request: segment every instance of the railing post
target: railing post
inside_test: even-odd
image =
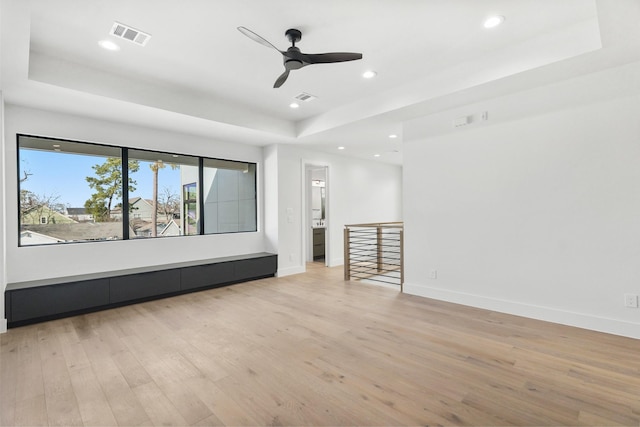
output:
[[[348,227],[345,227],[344,232],[344,280],[349,282],[350,278],[350,231]]]
[[[404,245],[404,230],[400,228],[400,243],[399,241],[400,249],[400,292],[403,293],[404,275],[404,249],[403,251]]]
[[[377,255],[377,263],[376,261],[378,273],[382,270],[383,258],[383,248],[382,231],[382,227],[377,225],[376,229],[376,233]]]

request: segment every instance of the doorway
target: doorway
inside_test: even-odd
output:
[[[329,266],[329,253],[328,227],[329,223],[328,206],[328,166],[307,164],[305,169],[305,185],[306,225],[306,261],[319,265]]]

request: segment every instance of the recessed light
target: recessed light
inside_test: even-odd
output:
[[[380,157],[380,154],[374,154],[374,157]]]
[[[389,137],[391,139],[396,139],[398,136],[395,134],[390,134]]]
[[[117,51],[121,48],[115,43],[109,40],[102,40],[97,43],[101,46],[101,47],[107,50],[113,51]]]
[[[293,104],[292,102],[289,106],[290,108],[295,109],[299,108],[299,104],[294,102]]]
[[[366,71],[362,74],[362,77],[366,79],[370,79],[376,76],[378,74],[374,71],[370,70]]]
[[[173,158],[177,158],[180,156],[176,154],[173,154],[172,156]]]
[[[340,146],[336,148],[339,150],[343,150],[346,148],[344,146]]]
[[[53,147],[55,148],[59,148],[62,146],[59,144],[53,144]]]
[[[496,27],[505,21],[505,17],[500,15],[496,15],[488,18],[484,21],[484,27],[487,28],[492,28]]]

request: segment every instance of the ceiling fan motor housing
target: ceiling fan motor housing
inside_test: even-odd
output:
[[[300,49],[294,46],[290,46],[287,50],[283,57],[283,62],[286,69],[290,70],[299,69],[304,66],[304,63]]]

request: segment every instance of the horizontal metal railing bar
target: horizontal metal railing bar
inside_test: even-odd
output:
[[[372,262],[368,260],[360,260],[354,263],[351,263],[351,266],[354,266],[358,268],[374,268],[378,269],[396,267],[401,264],[394,262],[398,260],[390,260],[391,262],[380,263],[376,262]]]
[[[359,268],[354,266],[349,269],[352,272],[360,273],[364,273],[375,272],[375,274],[379,274],[395,272],[399,270],[401,266],[397,265],[399,266],[391,266],[387,268],[383,269],[371,268]]]
[[[358,240],[354,239],[351,246],[377,246],[369,242],[372,239],[366,239]],[[400,244],[399,240],[383,239],[379,239],[384,243],[393,244],[393,246],[396,246]]]
[[[395,256],[400,254],[399,252],[395,252],[389,251],[379,254],[376,252],[367,251],[363,250],[364,251],[352,251],[348,253],[352,256],[363,257],[371,256],[375,257],[382,256]]]
[[[360,262],[352,263],[352,267],[350,268],[373,268],[380,269],[385,268],[385,266],[393,267],[397,267],[401,265],[400,263],[387,262],[383,264],[375,264],[375,266],[371,266],[372,263],[361,261]]]
[[[391,226],[396,227],[403,227],[403,223],[401,222],[379,222],[377,223],[369,223],[353,224],[349,224],[345,225],[345,228],[358,227],[387,227]]]
[[[351,271],[351,277],[361,278],[380,277],[387,278],[391,280],[397,280],[400,278],[396,275],[381,274],[377,274],[370,272],[357,272]]]
[[[349,254],[359,255],[360,254],[371,254],[373,253],[378,254],[378,250],[374,249],[373,250],[369,248],[353,248],[355,249],[349,251]],[[382,251],[382,253],[389,254],[399,254],[400,252],[401,251],[389,250],[384,250],[386,251]]]
[[[363,248],[357,247],[359,248],[353,248],[348,252],[351,254],[374,253],[378,253],[378,249],[376,248]],[[399,247],[398,250],[397,250],[393,248],[387,248],[387,249],[382,251],[382,252],[391,254],[400,253]]]
[[[359,245],[357,246],[353,246],[350,248],[350,252],[357,251],[368,251],[366,250],[374,251],[378,251],[379,249],[380,248],[370,246],[368,245]],[[397,251],[401,249],[401,247],[399,246],[389,246],[381,248],[384,251]]]
[[[371,236],[352,236],[351,243],[358,243],[370,241],[376,239],[380,240],[384,242],[399,242],[400,240],[399,238],[395,238],[395,236],[384,236],[386,235],[379,236],[375,234]]]
[[[358,271],[392,271],[396,270],[401,266],[398,264],[386,264],[379,266],[374,266],[368,265],[361,264],[357,265],[352,265],[349,270]]]
[[[371,235],[365,234],[360,234],[354,233],[351,237],[352,241],[361,241],[370,239],[373,236],[378,236],[378,233],[371,233]],[[400,240],[400,235],[390,234],[384,234],[380,235],[380,239],[396,242]]]
[[[389,252],[383,254],[379,254],[364,252],[359,252],[357,253],[351,252],[350,255],[353,259],[383,259],[385,258],[396,259],[400,258],[399,253],[395,253]]]
[[[353,260],[357,262],[372,262],[378,261],[383,262],[381,261],[387,260],[396,261],[400,259],[400,257],[393,257],[389,256],[383,257],[379,257],[360,255],[362,256],[356,256],[352,257]]]
[[[351,246],[375,246],[370,243],[369,244],[370,239],[366,239],[361,240],[357,240],[353,241]],[[399,247],[399,240],[381,239],[382,243],[386,243],[388,244],[384,246],[390,246]]]
[[[353,248],[348,252],[351,253],[360,253],[373,252],[377,253],[379,251],[378,248],[362,247],[356,247],[358,248]],[[387,248],[385,251],[383,247],[383,252],[394,253],[399,253],[399,248],[394,248],[396,247],[392,248]]]
[[[364,277],[352,276],[355,277],[357,279],[361,279],[375,281],[389,284],[399,286],[401,285],[398,283],[397,282],[397,277],[395,282],[393,281],[381,280],[374,277]]]
[[[393,263],[394,265],[401,259],[399,258],[393,258],[389,257],[377,259],[378,258],[374,259],[373,257],[362,257],[358,258],[354,258],[352,264],[374,264],[378,265],[387,262]]]
[[[382,229],[376,228],[364,228],[360,229],[353,229],[349,231],[353,234],[371,234],[378,233],[378,229],[379,231],[380,229],[383,234],[395,235],[399,234],[401,228]]]
[[[396,254],[390,253],[380,254],[379,256],[376,254],[363,253],[365,252],[361,253],[351,253],[350,256],[354,259],[360,259],[358,260],[367,259],[383,259],[387,258],[392,259],[396,259],[401,258]]]
[[[398,264],[386,264],[383,266],[377,267],[379,266],[373,266],[360,264],[358,265],[352,265],[349,270],[358,271],[367,271],[371,270],[382,271],[392,271],[396,270],[401,266]]]

